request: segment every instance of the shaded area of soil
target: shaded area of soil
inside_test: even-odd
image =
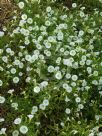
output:
[[[19,12],[16,10],[18,10],[17,6],[16,6],[14,1],[12,0],[0,0],[0,30],[2,30],[2,27],[9,22],[12,18],[14,14],[14,11]]]

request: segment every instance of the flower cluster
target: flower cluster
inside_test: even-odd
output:
[[[76,9],[77,7],[76,3],[72,3],[72,12],[70,12],[63,7],[64,12],[63,13],[49,6],[41,13],[35,14],[33,12],[33,2],[28,4],[28,1],[22,1],[18,3],[18,7],[22,10],[20,17],[14,17],[12,21],[12,25],[13,29],[9,30],[5,28],[0,33],[0,100],[1,112],[0,123],[2,126],[0,133],[2,135],[8,135],[17,136],[22,135],[36,136],[39,134],[43,136],[48,129],[46,123],[50,126],[51,125],[57,130],[58,128],[63,131],[67,124],[74,122],[83,123],[83,119],[87,123],[89,120],[94,121],[100,124],[102,120],[101,110],[102,88],[102,63],[101,59],[102,53],[102,41],[101,37],[102,31],[102,19],[102,13],[95,9],[92,15],[85,13],[85,7],[81,7],[80,9]],[[94,135],[94,131],[90,130],[86,135],[92,136]],[[71,133],[75,134],[79,131],[72,129]],[[42,132],[41,127],[47,130]],[[98,131],[96,135],[99,135]]]

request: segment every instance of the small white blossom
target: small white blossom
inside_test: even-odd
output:
[[[72,3],[72,7],[75,8],[77,7],[77,4],[76,3]]]
[[[19,82],[19,78],[18,77],[14,77],[13,80],[14,83],[18,83]]]
[[[12,74],[15,74],[16,73],[16,69],[14,68],[12,68],[11,71]]]
[[[13,103],[12,102],[11,107],[15,108],[16,111],[18,108],[18,103]]]
[[[66,108],[65,112],[66,114],[70,114],[71,110],[68,108]]]
[[[40,88],[41,87],[38,86],[34,87],[33,91],[36,93],[39,93],[40,92]]]
[[[50,73],[54,72],[54,67],[53,66],[49,66],[48,69],[49,74]]]
[[[27,15],[26,14],[22,14],[21,18],[23,19],[21,20],[26,20],[27,19]]]
[[[24,7],[24,2],[19,2],[18,5],[20,9],[23,9]]]
[[[70,79],[71,78],[71,74],[67,73],[66,76],[67,79]]]
[[[38,107],[37,106],[33,106],[32,109],[31,114],[35,114],[38,110]]]
[[[5,135],[6,133],[6,128],[1,128],[0,133],[1,131],[1,134]]]
[[[14,130],[12,133],[12,136],[19,136],[19,131],[18,130]]]
[[[5,98],[2,96],[0,96],[0,104],[3,104],[5,102]]]
[[[71,50],[70,53],[71,56],[75,56],[76,55],[76,51],[75,50]]]
[[[73,81],[77,81],[78,77],[77,75],[72,75],[72,79]]]
[[[17,118],[14,120],[14,124],[20,124],[22,120],[20,119],[22,118]]]
[[[26,134],[28,131],[28,130],[27,126],[22,126],[20,127],[20,131],[22,134]]]
[[[81,100],[80,97],[76,97],[75,101],[78,103],[80,103]]]
[[[46,12],[51,12],[51,7],[50,6],[46,8]]]
[[[0,80],[0,86],[4,85],[3,84],[2,80]]]
[[[62,78],[62,75],[60,71],[59,71],[55,74],[55,78],[59,80]]]
[[[39,107],[41,110],[45,110],[46,106],[44,104],[40,104]]]
[[[44,105],[47,106],[49,105],[49,100],[45,99],[43,102]]]
[[[84,107],[84,105],[83,104],[79,104],[78,107],[79,109],[83,109]]]
[[[0,31],[0,37],[3,37],[4,36],[4,32],[2,31]]]
[[[28,18],[27,21],[27,23],[32,24],[33,23],[33,19],[32,18]]]
[[[0,117],[0,122],[4,122],[5,120],[5,119]]]

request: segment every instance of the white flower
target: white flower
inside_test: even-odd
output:
[[[0,80],[0,86],[4,85],[3,84],[2,80]]]
[[[55,37],[51,36],[48,36],[48,41],[51,42],[55,42]]]
[[[21,68],[22,69],[24,65],[22,62],[20,63],[19,64],[19,68]]]
[[[79,36],[83,36],[84,35],[84,31],[80,30],[79,32]]]
[[[27,115],[30,120],[35,116],[31,114],[29,115]]]
[[[51,22],[50,21],[46,21],[45,24],[46,26],[50,26],[51,24]]]
[[[5,119],[0,117],[0,122],[4,122],[5,120]]]
[[[28,83],[29,81],[30,83],[31,78],[29,77],[27,77],[25,81]]]
[[[60,48],[60,52],[62,53],[66,50],[64,48]]]
[[[35,122],[35,123],[38,127],[40,124],[40,122]]]
[[[38,107],[37,106],[33,106],[32,109],[31,114],[35,114],[38,110]]]
[[[76,55],[76,51],[75,50],[71,50],[70,53],[71,56],[75,56]]]
[[[39,93],[40,92],[40,88],[41,87],[38,86],[34,87],[33,91],[36,93]]]
[[[14,83],[18,83],[19,82],[19,78],[18,77],[14,77],[13,80]]]
[[[102,136],[102,132],[99,132],[97,136]]]
[[[67,89],[68,88],[68,84],[66,83],[64,83],[63,86],[64,89]]]
[[[102,0],[100,0],[98,1],[102,3]]]
[[[78,107],[79,109],[83,109],[84,108],[83,104],[79,104]]]
[[[27,18],[27,16],[28,15],[24,14],[21,16],[22,20],[26,20]]]
[[[49,74],[50,73],[54,72],[54,67],[53,66],[49,66],[48,69]]]
[[[84,12],[80,11],[80,17],[84,17],[85,16]]]
[[[20,124],[21,122],[21,118],[17,118],[14,120],[14,124]]]
[[[93,74],[94,76],[98,76],[98,71],[94,71]]]
[[[71,77],[71,74],[67,73],[65,77],[68,79],[72,78]]]
[[[41,110],[45,110],[46,106],[44,104],[40,104],[39,107]]]
[[[34,55],[32,55],[31,61],[33,62],[38,59],[38,55],[36,54]]]
[[[71,84],[72,87],[75,87],[76,85],[75,81],[74,83],[73,81]]]
[[[44,81],[40,83],[41,88],[46,87],[48,84],[48,82],[46,81]]]
[[[51,7],[50,6],[46,8],[46,12],[51,12]]]
[[[77,75],[73,75],[72,78],[73,81],[77,81],[78,77]]]
[[[12,57],[14,55],[14,51],[11,51],[10,54]]]
[[[11,51],[10,47],[9,49],[8,47],[6,50],[7,53],[10,53]]]
[[[91,133],[87,136],[94,136],[94,133]]]
[[[24,7],[24,2],[19,2],[18,5],[20,9],[23,9]]]
[[[18,130],[14,130],[12,134],[12,136],[19,136],[19,131]]]
[[[51,49],[51,43],[47,42],[46,44],[45,42],[45,47],[49,49],[50,47]]]
[[[33,19],[32,18],[28,18],[27,21],[27,23],[32,24],[33,23]]]
[[[60,124],[63,128],[65,124],[64,123],[64,122],[61,122]]]
[[[44,105],[47,106],[49,105],[49,100],[45,99],[43,102]]]
[[[70,59],[63,59],[63,64],[69,66],[69,67],[72,66],[72,63]]]
[[[25,58],[26,61],[30,62],[32,58],[31,55],[26,55]]]
[[[26,29],[24,33],[22,33],[26,36],[29,36],[30,31]],[[25,38],[25,42],[27,46],[30,42],[28,38]]]
[[[81,57],[82,61],[86,61],[86,56],[84,55]]]
[[[92,83],[92,84],[97,85],[98,85],[98,81],[97,80],[93,80]]]
[[[59,31],[57,35],[57,39],[59,40],[63,40],[63,36],[64,38],[63,33],[64,32]]]
[[[70,112],[71,112],[69,108],[66,108],[65,112],[67,113],[65,114],[70,114]]]
[[[6,132],[5,134],[6,128],[1,128],[1,134],[4,134],[5,136]]]
[[[65,102],[69,102],[70,100],[66,95],[65,100]]]
[[[80,97],[76,97],[75,101],[78,103],[80,103],[81,100]]]
[[[2,105],[5,101],[5,98],[1,96],[0,97],[0,102]]]
[[[16,111],[18,108],[18,103],[13,103],[12,102],[11,107],[15,108]]]
[[[0,31],[0,37],[3,37],[4,36],[4,32],[2,31]]]
[[[7,91],[9,92],[7,93],[12,94],[14,91],[14,89],[11,89]]]
[[[90,75],[92,71],[92,68],[91,67],[87,67],[87,71]]]
[[[14,68],[12,68],[11,71],[12,74],[15,74],[16,73],[16,69]]]
[[[58,57],[56,60],[56,63],[59,64],[60,64],[61,58],[62,57]]]
[[[15,60],[13,63],[15,64],[13,65],[19,65],[20,63],[20,61],[19,60]]]
[[[60,71],[59,71],[55,74],[55,78],[59,80],[62,78],[62,75]]]
[[[8,58],[5,56],[3,56],[2,59],[6,64],[8,62]]]
[[[72,92],[72,87],[68,86],[66,89],[66,90],[68,93]]]
[[[98,121],[100,118],[100,116],[99,115],[95,115],[95,119]]]
[[[20,127],[20,131],[22,134],[26,134],[28,132],[28,128],[26,126],[22,126]]]
[[[72,7],[75,8],[77,7],[77,4],[76,3],[72,3]]]

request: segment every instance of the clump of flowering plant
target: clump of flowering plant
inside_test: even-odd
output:
[[[72,11],[70,12],[64,7],[62,7],[64,12],[60,12],[58,9],[54,8],[49,5],[43,11],[36,14],[33,11],[34,6],[35,2],[40,9],[40,2],[19,1],[18,6],[22,11],[19,17],[15,16],[14,17],[11,23],[11,29],[5,28],[4,26],[3,31],[0,31],[0,73],[0,97],[1,115],[0,120],[1,128],[0,135],[7,135],[17,136],[21,135],[34,136],[43,136],[48,135],[59,136],[68,135],[68,136],[77,134],[82,135],[87,135],[91,136],[91,133],[99,135],[99,133],[97,130],[93,130],[93,125],[87,129],[87,133],[83,128],[79,127],[84,122],[86,126],[91,124],[89,122],[96,122],[96,126],[97,125],[101,124],[102,118],[101,110],[102,84],[102,64],[101,60],[102,56],[101,52],[102,46],[102,42],[101,38],[102,32],[101,20],[102,16],[102,12],[95,9],[92,15],[86,14],[85,11],[85,6],[78,9],[75,3],[72,6]],[[77,124],[77,127],[74,125]]]

